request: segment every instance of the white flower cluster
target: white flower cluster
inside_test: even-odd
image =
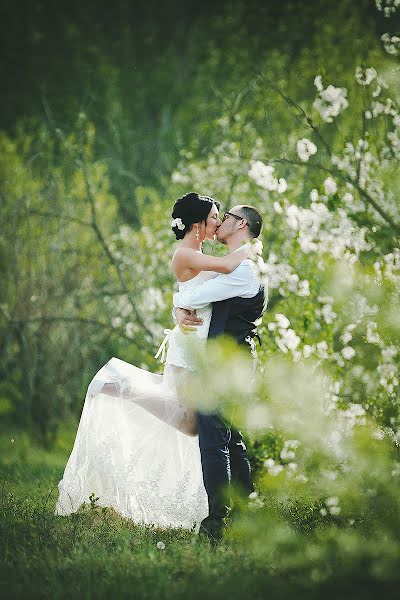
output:
[[[329,358],[328,350],[329,348],[328,343],[324,340],[313,345],[305,344],[302,349],[304,358],[308,358],[314,354],[321,359],[325,359]]]
[[[259,497],[258,492],[254,491],[249,494],[248,499],[249,497],[249,502],[248,504],[249,508],[254,509],[261,508],[264,506],[264,502],[262,498]]]
[[[277,179],[274,174],[275,168],[270,165],[265,165],[262,161],[256,160],[258,161],[251,161],[248,176],[255,181],[258,186],[269,191],[276,191],[280,194],[284,193],[287,189],[287,181],[283,178]]]
[[[328,389],[326,394],[325,414],[330,414],[337,409],[337,405],[339,398],[340,391],[342,386],[342,381],[335,381],[331,380],[328,386]]]
[[[348,107],[347,92],[347,88],[340,88],[330,85],[325,89],[322,82],[322,76],[319,75],[315,77],[314,82],[319,94],[313,104],[314,108],[318,111],[322,119],[326,122],[332,122],[334,117],[338,116],[340,113]]]
[[[355,329],[356,329],[357,325],[356,323],[349,323],[345,328],[343,333],[340,337],[340,339],[343,343],[344,344],[348,344],[353,338],[353,336],[351,332]]]
[[[362,405],[357,403],[350,403],[348,408],[343,411],[339,411],[339,416],[344,417],[344,422],[342,419],[342,424],[346,423],[344,429],[348,431],[354,428],[355,425],[364,425],[366,421],[365,414],[366,416],[366,412]]]
[[[285,263],[279,263],[277,257],[274,253],[270,253],[268,260],[264,263],[263,272],[266,276],[268,280],[268,285],[269,289],[278,289],[280,295],[285,296],[287,295],[286,291],[290,292],[302,297],[308,296],[310,295],[309,280],[300,280],[299,276],[295,273],[293,273],[293,268]]]
[[[184,230],[185,229],[185,225],[182,221],[181,218],[176,218],[171,222],[171,226],[172,228],[176,227],[180,230]]]
[[[292,478],[297,471],[298,465],[292,461],[284,465],[277,463],[274,459],[270,458],[264,462],[264,466],[267,470],[269,475],[273,476],[277,476],[283,471],[287,477]],[[299,481],[306,482],[309,480],[302,474],[299,474],[294,478]]]
[[[398,360],[393,360],[398,356],[399,349],[392,345],[387,347],[384,346],[381,351],[382,362],[379,364],[377,369],[380,376],[379,384],[390,394],[399,386],[399,371]]]
[[[341,353],[343,357],[347,360],[349,360],[354,357],[356,353],[353,347],[349,346],[346,346],[342,348]]]
[[[324,186],[325,192],[328,196],[331,195],[335,194],[337,191],[337,184],[335,180],[330,176],[328,178],[324,180]]]
[[[299,447],[300,443],[298,440],[286,440],[280,454],[280,458],[283,460],[291,460],[295,459],[296,455],[296,449]]]
[[[220,144],[214,147],[212,152],[204,159],[197,161],[191,151],[186,151],[181,153],[182,158],[172,176],[173,183],[184,185],[186,187],[190,184],[191,189],[201,189],[204,185],[204,181],[208,181],[213,192],[214,197],[224,196],[226,189],[231,188],[233,180],[237,181],[232,192],[235,196],[246,195],[250,189],[250,185],[247,176],[248,164],[243,161],[240,144],[225,138]],[[262,141],[256,138],[254,144],[252,151],[253,157],[257,159],[260,154],[265,152]],[[243,178],[237,177],[243,174]]]
[[[312,155],[316,154],[317,150],[317,146],[313,142],[306,138],[301,138],[303,139],[298,140],[296,145],[297,153],[301,161],[307,162]]]
[[[275,460],[271,458],[265,460],[264,465],[267,469],[269,474],[273,476],[275,476],[279,474],[283,471],[284,467],[280,464],[275,462]]]
[[[396,12],[397,8],[399,8],[400,4],[400,0],[375,0],[375,2],[376,6],[379,11],[383,12],[385,17],[389,17]]]
[[[110,296],[105,296],[104,301],[108,308],[114,315],[111,319],[111,324],[113,328],[117,329],[124,325],[126,328],[126,333],[127,337],[133,337],[134,331],[138,329],[130,322],[126,325],[126,320],[132,313],[132,305],[127,294],[122,294],[121,296],[110,298]]]
[[[127,294],[120,295],[117,301],[116,309],[119,315],[124,318],[128,317],[132,312],[132,305]]]
[[[146,312],[158,312],[164,309],[166,306],[164,298],[163,293],[159,288],[151,287],[145,289],[143,293],[143,306],[146,306]]]
[[[293,353],[294,358],[297,359],[300,357],[300,353],[296,351],[301,341],[293,329],[289,328],[290,322],[285,315],[278,313],[274,315],[276,322],[269,322],[268,327],[269,331],[277,331],[278,335],[275,337],[275,341],[280,350],[285,353],[289,351]]]
[[[368,321],[366,327],[366,339],[367,343],[380,345],[382,342],[381,337],[380,337],[378,332],[377,331],[377,323],[372,321]]]
[[[385,278],[386,279],[399,286],[400,286],[400,248],[395,248],[392,252],[383,256],[382,259],[378,260],[374,263],[374,268],[377,278],[378,282],[382,282]]]
[[[329,497],[324,501],[325,507],[320,509],[320,513],[322,516],[326,516],[329,512],[330,514],[335,516],[340,514],[341,510],[340,506],[339,505],[339,498],[337,497]]]
[[[318,301],[323,305],[321,309],[315,309],[316,316],[323,318],[326,324],[332,324],[338,314],[334,312],[332,308],[333,302],[333,298],[329,297],[318,297]]]
[[[306,253],[314,252],[331,254],[335,259],[346,258],[353,262],[361,251],[368,250],[371,246],[365,241],[366,228],[359,228],[354,222],[349,219],[345,210],[340,209],[335,213],[330,212],[322,202],[312,202],[309,210],[295,205],[286,206],[286,220],[290,228],[297,232],[298,242],[302,251]]]
[[[371,105],[371,111],[366,111],[365,115],[367,119],[370,119],[381,115],[385,116],[389,116],[393,117],[393,124],[395,127],[398,126],[397,117],[398,119],[398,109],[396,105],[392,99],[388,98],[383,102],[379,100],[373,101]]]
[[[180,171],[174,171],[171,176],[171,179],[172,183],[178,184],[182,184],[187,185],[190,181],[188,176],[179,172]]]
[[[364,69],[357,65],[355,73],[355,79],[359,85],[368,86],[372,83],[373,80],[377,78],[377,71],[372,67]]]
[[[383,43],[385,51],[389,54],[394,55],[398,55],[400,51],[400,37],[396,35],[391,35],[388,33],[386,33],[381,36],[381,39]]]
[[[263,250],[263,244],[261,240],[257,239],[252,239],[249,245],[248,254],[248,258],[249,258],[256,261],[262,254]]]
[[[342,171],[346,172],[352,179],[356,180],[362,188],[366,188],[369,181],[370,181],[373,169],[376,165],[376,160],[370,151],[368,142],[366,140],[360,139],[355,147],[351,142],[346,143],[343,155],[341,158],[336,155],[332,155],[332,163]]]
[[[392,108],[393,124],[394,130],[387,133],[387,137],[391,145],[391,149],[395,157],[400,161],[400,115],[397,111],[392,104]]]

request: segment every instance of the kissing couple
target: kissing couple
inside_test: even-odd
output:
[[[60,482],[56,513],[63,516],[73,513],[94,493],[100,506],[112,507],[120,514],[138,523],[162,527],[180,527],[199,531],[216,541],[222,537],[224,519],[229,511],[225,493],[231,482],[248,495],[253,491],[250,464],[241,432],[229,425],[218,411],[206,412],[192,410],[184,396],[185,382],[196,373],[199,349],[207,353],[207,340],[225,334],[254,356],[257,331],[266,303],[266,292],[260,278],[259,270],[251,258],[253,240],[259,237],[262,227],[262,218],[257,209],[248,205],[236,205],[219,217],[220,204],[214,199],[191,192],[176,201],[173,208],[171,226],[178,243],[172,258],[172,268],[178,284],[178,292],[173,295],[175,328],[167,334],[156,357],[161,354],[165,361],[163,374],[154,374],[114,357],[98,371],[88,388],[73,449]],[[216,238],[231,251],[224,257],[209,256],[202,252],[202,241]]]

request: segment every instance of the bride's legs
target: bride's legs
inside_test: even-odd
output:
[[[140,406],[156,417],[165,422],[184,434],[191,436],[197,436],[197,415],[195,411],[184,405],[172,391],[165,387],[161,391],[159,396],[145,392],[139,394],[136,389],[125,382],[118,383],[116,382],[109,382],[93,381],[92,395],[101,393],[111,396],[125,399],[131,401]],[[174,377],[181,379],[187,375],[187,371],[182,368],[173,366]]]

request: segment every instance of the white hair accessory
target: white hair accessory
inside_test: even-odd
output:
[[[185,226],[180,218],[176,218],[172,221],[171,226],[172,227],[176,227],[180,230],[184,230],[186,226]]]

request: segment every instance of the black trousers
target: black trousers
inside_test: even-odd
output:
[[[231,482],[238,484],[248,495],[254,490],[251,478],[251,470],[246,448],[240,432],[230,427],[218,413],[207,414],[198,413],[198,430],[204,485],[208,496],[209,510],[209,515],[203,522],[203,526],[206,527],[211,524],[217,528],[222,527],[222,521],[228,512],[228,508],[224,492]]]

